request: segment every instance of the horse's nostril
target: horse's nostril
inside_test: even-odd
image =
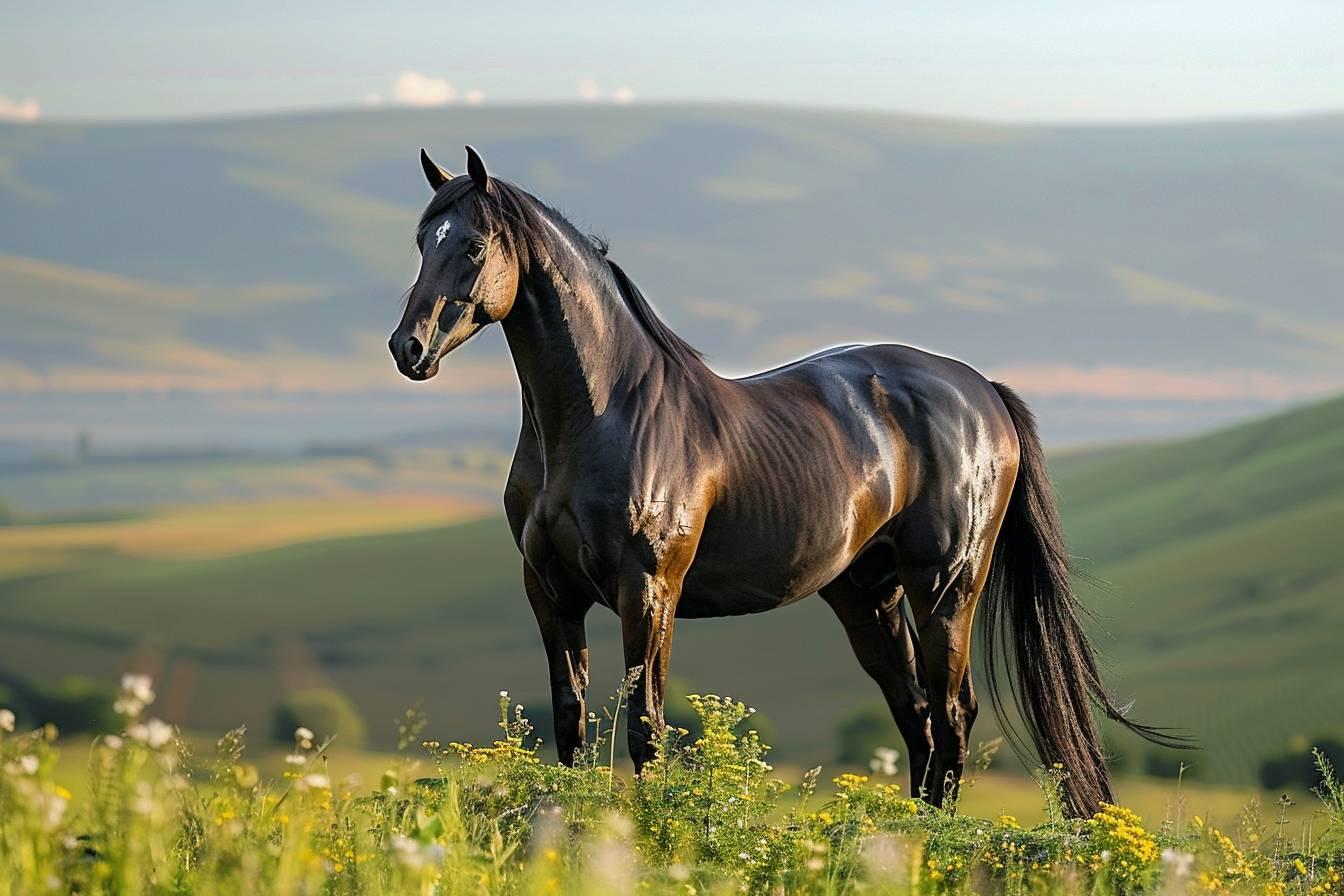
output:
[[[404,351],[405,357],[408,363],[413,365],[419,362],[423,353],[423,346],[418,338],[413,336],[408,338],[404,344]]]

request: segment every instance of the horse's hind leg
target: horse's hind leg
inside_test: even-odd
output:
[[[862,588],[843,576],[821,589],[820,593],[839,617],[861,666],[880,687],[906,746],[913,796],[925,793],[933,743],[930,732],[928,704],[919,680],[919,658],[908,620],[902,607],[900,591],[894,587]]]

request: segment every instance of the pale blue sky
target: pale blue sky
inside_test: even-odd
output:
[[[868,107],[918,113],[1003,120],[1115,120],[1275,114],[1344,109],[1344,2],[1061,2],[863,3],[852,2],[642,3],[425,3],[396,0],[382,3],[160,2],[74,3],[19,2],[0,15],[0,110],[36,99],[43,118],[185,116],[360,104],[373,98],[394,102],[398,77],[407,70],[453,85],[459,103],[468,91],[481,91],[485,102],[578,99],[585,80],[605,102],[621,87],[639,101],[690,99],[740,100]],[[444,88],[422,81],[407,88],[427,99]]]

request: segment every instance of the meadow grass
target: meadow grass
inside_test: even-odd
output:
[[[61,893],[752,893],[1038,893],[1241,892],[1271,894],[1344,892],[1344,790],[1324,761],[1320,822],[1303,831],[1252,812],[1221,828],[1198,814],[1148,827],[1128,808],[1108,805],[1090,819],[1067,818],[1059,807],[1060,768],[1041,769],[1038,778],[1045,820],[1028,825],[1007,814],[991,818],[933,808],[904,792],[891,775],[891,755],[878,757],[873,776],[808,770],[793,787],[778,776],[742,702],[709,694],[690,699],[704,733],[670,730],[659,758],[637,779],[612,767],[615,707],[589,717],[590,741],[573,769],[546,762],[521,707],[500,693],[500,736],[485,747],[429,739],[422,714],[408,711],[399,723],[400,752],[386,756],[375,781],[344,777],[332,744],[299,727],[280,776],[267,777],[251,760],[241,728],[225,734],[210,750],[199,750],[148,711],[154,695],[148,678],[127,675],[118,704],[126,730],[88,745],[86,783],[75,798],[52,726],[15,734],[12,715],[0,713],[0,894]]]

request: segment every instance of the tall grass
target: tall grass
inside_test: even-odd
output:
[[[499,738],[485,747],[424,738],[424,717],[409,711],[398,726],[403,751],[375,784],[342,780],[310,730],[298,727],[283,777],[267,781],[248,760],[243,729],[224,734],[211,756],[196,756],[173,728],[148,715],[154,694],[148,680],[128,675],[117,705],[126,733],[96,740],[89,754],[89,797],[75,801],[55,775],[58,732],[50,726],[16,735],[11,714],[0,712],[0,894],[61,893],[599,894],[840,893],[1128,893],[1241,892],[1271,894],[1344,892],[1339,838],[1344,791],[1327,763],[1322,763],[1323,830],[1297,840],[1263,837],[1252,819],[1224,832],[1200,819],[1150,830],[1125,807],[1109,806],[1090,819],[1069,819],[1057,810],[1062,769],[1041,770],[1043,799],[1052,805],[1043,824],[1026,830],[1011,816],[981,820],[913,801],[892,778],[839,774],[823,789],[818,768],[793,787],[776,778],[746,705],[710,694],[691,698],[704,734],[671,730],[659,758],[636,780],[611,768],[610,742],[617,733],[615,710],[589,717],[590,744],[572,769],[545,762],[522,709],[501,693]],[[413,779],[414,754],[427,756],[433,775]],[[875,769],[895,771],[886,753]]]

